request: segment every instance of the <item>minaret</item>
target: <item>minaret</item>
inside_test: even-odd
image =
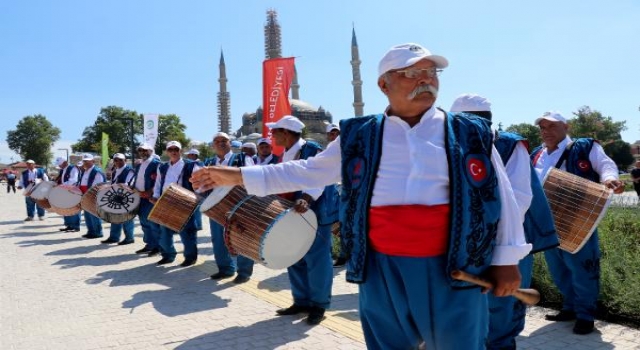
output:
[[[269,59],[282,57],[281,46],[281,29],[279,24],[277,20],[277,13],[274,9],[267,10],[267,22],[264,27],[265,39],[265,58]]]
[[[361,62],[359,58],[359,52],[355,32],[355,28],[353,28],[352,33],[351,54],[352,58],[350,62],[352,66],[352,76],[353,78],[352,83],[353,87],[354,99],[353,105],[356,117],[363,116],[363,109],[364,103],[362,97],[362,83],[360,71],[360,66]]]
[[[223,53],[221,49],[221,54],[219,66],[219,91],[217,96],[218,102],[218,130],[229,134],[231,129],[230,102],[230,95],[227,91],[227,87],[226,68]]]
[[[298,76],[296,68],[294,64],[294,74],[291,86],[291,91],[292,99],[300,100],[299,99],[299,89],[300,85],[298,83]]]

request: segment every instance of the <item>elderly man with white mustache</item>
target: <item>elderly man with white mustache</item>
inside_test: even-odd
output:
[[[244,184],[249,193],[259,195],[318,187],[341,181],[341,233],[347,258],[347,280],[359,284],[360,316],[368,349],[400,349],[417,348],[423,341],[427,349],[484,349],[487,332],[487,298],[481,289],[449,278],[454,269],[485,276],[495,286],[493,293],[498,296],[512,295],[519,285],[518,261],[532,248],[525,240],[520,216],[509,181],[494,146],[489,120],[447,113],[434,107],[439,85],[438,72],[448,66],[448,61],[417,44],[410,43],[392,47],[381,59],[378,70],[378,85],[390,103],[384,114],[349,119],[340,121],[341,135],[316,157],[274,165],[238,169],[214,167],[206,168],[194,174],[191,181],[198,187]]]

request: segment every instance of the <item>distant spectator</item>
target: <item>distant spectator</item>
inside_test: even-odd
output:
[[[640,160],[636,162],[635,167],[631,172],[631,176],[633,181],[634,188],[640,200]]]
[[[16,185],[15,187],[16,180],[16,176],[13,172],[9,172],[6,176],[7,182],[7,193],[10,193],[10,190],[13,189],[13,192],[16,193]]]

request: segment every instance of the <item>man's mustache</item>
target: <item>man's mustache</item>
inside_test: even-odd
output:
[[[412,100],[418,95],[422,93],[428,92],[431,93],[434,98],[436,98],[438,94],[438,90],[435,86],[427,84],[428,85],[421,85],[417,87],[407,96],[408,100]]]

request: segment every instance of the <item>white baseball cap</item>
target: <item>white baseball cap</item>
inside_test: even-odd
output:
[[[197,149],[194,148],[190,149],[187,153],[187,155],[199,155],[200,153]]]
[[[566,120],[559,112],[555,111],[547,111],[540,117],[535,120],[535,125],[539,125],[540,121],[544,120],[548,120],[554,122],[561,122],[565,124],[568,122]]]
[[[294,116],[286,115],[276,122],[266,123],[267,127],[270,129],[276,129],[281,128],[289,130],[297,133],[301,133],[303,128],[306,126],[300,120]]]
[[[117,153],[113,155],[113,159],[118,159],[125,160],[126,158],[124,154],[120,153]]]
[[[94,156],[90,154],[86,153],[82,155],[82,161],[92,161],[94,160]]]
[[[247,147],[253,149],[253,150],[257,150],[256,144],[251,142],[247,142],[243,144],[242,143],[242,148]]]
[[[153,151],[153,147],[152,147],[148,144],[146,143],[142,143],[144,144],[140,144],[137,149],[140,149],[149,150]]]
[[[263,143],[266,143],[270,145],[272,144],[271,139],[267,138],[260,138],[259,140],[258,138],[257,144],[259,145]]]
[[[340,127],[336,124],[328,124],[326,127],[326,133],[328,133],[332,131],[332,130],[336,130],[340,131]]]
[[[451,107],[450,112],[491,112],[491,102],[487,99],[479,95],[475,94],[462,94],[456,98]]]
[[[66,160],[66,159],[61,157],[57,157],[55,161],[55,162],[57,166],[61,166]]]
[[[448,61],[445,57],[431,54],[431,52],[418,44],[412,43],[407,43],[391,47],[380,61],[378,67],[378,75],[379,77],[385,74],[386,72],[411,66],[424,59],[430,60],[435,63],[437,68],[446,68],[448,65]]]
[[[32,160],[30,159],[25,162],[28,164],[34,164],[36,163]]]
[[[167,141],[166,148],[164,149],[168,149],[172,147],[176,147],[176,148],[180,149],[182,148],[180,143],[177,141],[169,141],[168,143]]]
[[[228,140],[230,140],[230,138],[228,134],[224,132],[216,132],[218,133],[214,134],[213,139],[214,140],[219,137],[222,137]]]

